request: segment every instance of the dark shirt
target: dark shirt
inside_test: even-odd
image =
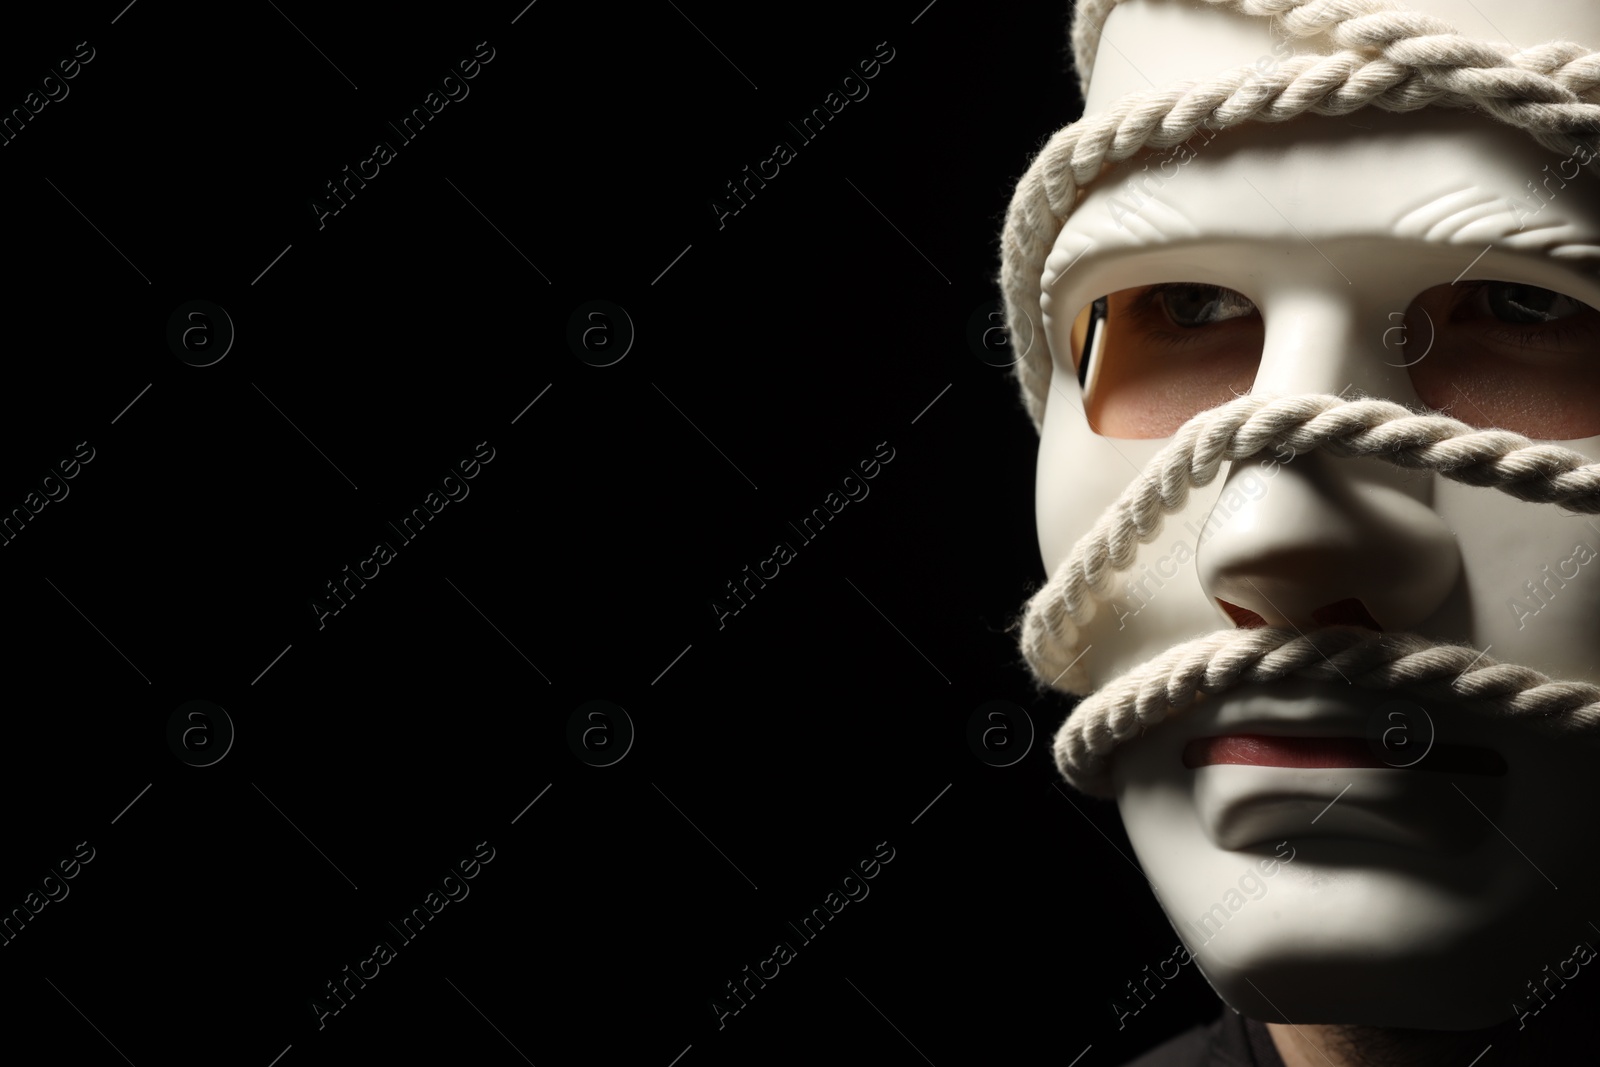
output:
[[[1226,1007],[1220,1018],[1208,1026],[1196,1026],[1130,1062],[1126,1067],[1285,1067],[1265,1024],[1246,1017]]]

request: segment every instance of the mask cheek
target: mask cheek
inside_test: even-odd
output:
[[[1567,515],[1553,505],[1521,502],[1504,494],[1436,478],[1433,505],[1457,538],[1462,560],[1457,589],[1436,614],[1419,628],[1424,632],[1462,632],[1479,649],[1492,645],[1491,655],[1500,662],[1525,666],[1560,680],[1600,684],[1594,650],[1600,643],[1600,522],[1593,515]],[[1600,438],[1566,443],[1589,458],[1600,452]]]
[[[1053,388],[1045,413],[1036,465],[1035,505],[1039,542],[1047,571],[1052,574],[1080,536],[1090,528],[1095,518],[1113,501],[1135,472],[1111,452],[1106,443],[1089,429],[1080,406],[1062,399]],[[1085,458],[1105,459],[1105,454],[1123,470],[1122,484],[1115,484],[1111,477],[1087,476]],[[1069,386],[1076,393],[1076,381]]]

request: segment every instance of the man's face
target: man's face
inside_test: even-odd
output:
[[[1185,420],[1245,392],[1379,398],[1566,445],[1599,462],[1600,455],[1600,180],[1514,130],[1476,115],[1431,110],[1401,115],[1366,109],[1349,118],[1312,117],[1233,129],[1122,164],[1099,178],[1060,235],[1044,276],[1045,331],[1055,365],[1041,439],[1036,500],[1042,554],[1050,572]],[[1234,689],[1177,714],[1116,750],[1112,777],[1130,838],[1166,912],[1212,984],[1230,1004],[1261,1019],[1454,1029],[1494,1024],[1582,939],[1600,940],[1585,918],[1600,886],[1600,853],[1588,822],[1600,808],[1600,750],[1513,722],[1347,684],[1294,681]],[[1464,644],[1560,679],[1600,683],[1600,521],[1381,462],[1316,454],[1242,461],[1166,520],[1085,631],[1083,664],[1095,688],[1180,642],[1219,628],[1357,623]],[[1088,304],[1108,296],[1084,390],[1077,379]]]

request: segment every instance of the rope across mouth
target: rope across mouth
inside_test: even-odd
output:
[[[1113,796],[1109,765],[1114,748],[1205,696],[1215,696],[1240,686],[1292,678],[1349,683],[1368,690],[1390,692],[1420,700],[1447,702],[1521,721],[1563,736],[1600,731],[1600,685],[1554,680],[1532,668],[1500,663],[1469,647],[1443,643],[1415,634],[1377,634],[1363,627],[1331,627],[1305,633],[1278,628],[1219,631],[1173,647],[1108,684],[1080,703],[1057,732],[1053,750],[1059,770],[1071,784],[1090,795]]]

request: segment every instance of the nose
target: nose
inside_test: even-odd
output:
[[[1460,559],[1455,539],[1434,511],[1377,461],[1340,459],[1312,453],[1274,467],[1271,460],[1235,464],[1218,503],[1200,531],[1197,564],[1201,584],[1218,608],[1237,626],[1270,625],[1305,629],[1340,623],[1364,624],[1383,631],[1408,630],[1437,611],[1459,577]]]
[[[1236,626],[1290,626],[1304,630],[1332,624],[1359,624],[1390,632],[1411,629],[1438,610],[1459,577],[1461,562],[1455,537],[1431,506],[1433,474],[1408,471],[1369,457],[1342,459],[1315,452],[1281,462],[1267,455],[1233,464],[1219,500],[1198,533],[1197,576],[1216,607]],[[1340,392],[1355,387],[1364,395],[1412,405],[1418,403],[1407,373],[1385,361],[1380,328],[1363,344],[1356,311],[1325,299],[1290,301],[1268,313],[1263,355],[1253,391],[1281,395]]]

